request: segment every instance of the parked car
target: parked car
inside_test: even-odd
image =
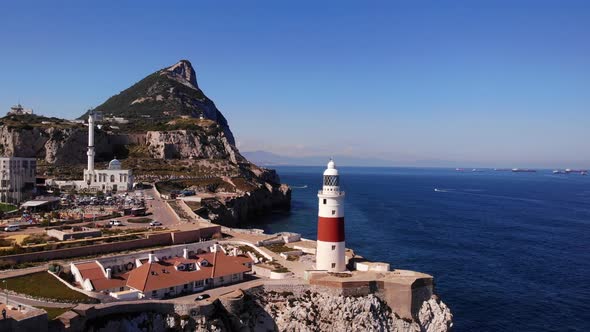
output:
[[[162,223],[158,221],[155,220],[150,222],[150,226],[154,227],[157,226],[162,226]]]
[[[4,228],[4,231],[8,232],[12,232],[20,230],[20,226],[18,225],[8,225],[8,226]]]
[[[210,297],[210,295],[206,294],[202,294],[198,296],[197,296],[195,300],[196,301],[198,301],[206,299]]]
[[[122,222],[118,220],[110,220],[109,223],[110,225],[115,226],[123,226]]]

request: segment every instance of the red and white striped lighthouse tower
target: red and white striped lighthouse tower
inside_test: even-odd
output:
[[[319,203],[318,226],[318,232],[316,256],[316,269],[321,270],[327,270],[331,272],[338,272],[346,270],[345,259],[345,240],[344,217],[344,206],[343,204],[345,193],[340,190],[339,183],[339,175],[333,160],[330,160],[323,174],[323,189],[318,193]]]

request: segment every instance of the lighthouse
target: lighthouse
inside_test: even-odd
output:
[[[344,218],[344,207],[343,203],[345,194],[340,188],[339,175],[333,160],[331,159],[328,164],[326,169],[323,174],[323,187],[318,194],[319,202],[318,225],[318,230],[316,254],[316,269],[321,270],[326,270],[332,272],[340,272],[346,270],[345,259],[345,241]]]

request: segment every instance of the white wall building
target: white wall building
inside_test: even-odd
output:
[[[30,199],[35,188],[36,176],[36,158],[6,157],[0,157],[0,201],[7,203],[17,204],[24,200]]]
[[[88,138],[87,167],[84,171],[84,179],[77,181],[55,181],[47,183],[49,184],[55,184],[61,187],[65,187],[70,186],[77,190],[104,191],[102,192],[117,191],[127,191],[132,190],[133,184],[133,177],[132,170],[125,170],[121,169],[121,162],[116,159],[111,160],[107,169],[95,169],[94,160],[95,155],[94,138],[94,114],[90,113],[88,120],[89,131]]]
[[[7,114],[8,115],[29,115],[33,114],[33,110],[31,109],[24,108],[21,104],[17,104],[17,105],[12,106]]]

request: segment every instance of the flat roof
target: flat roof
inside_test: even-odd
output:
[[[34,207],[39,206],[53,202],[59,201],[61,200],[60,198],[52,197],[51,198],[47,198],[41,199],[31,200],[26,202],[21,205],[24,207]]]
[[[44,205],[49,203],[49,201],[43,201],[39,200],[41,201],[28,201],[22,204],[23,207],[35,207]]]

